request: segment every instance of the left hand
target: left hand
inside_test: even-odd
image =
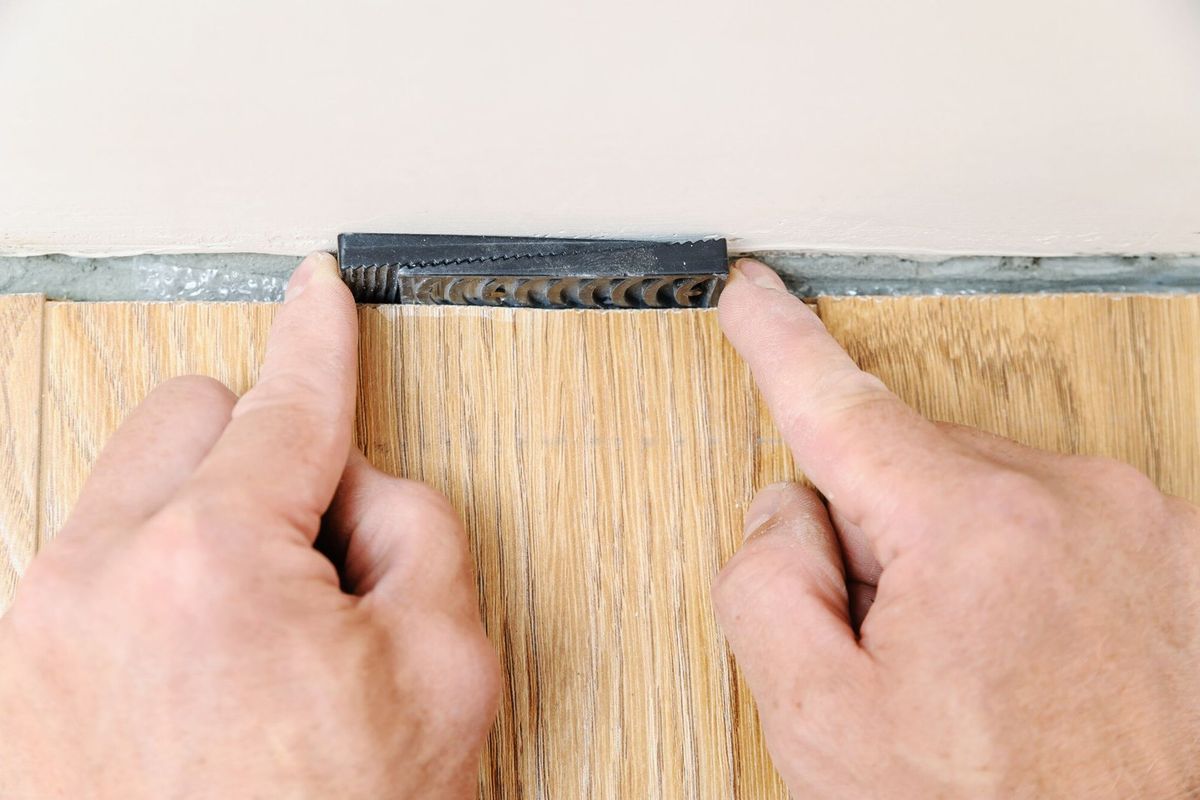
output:
[[[373,469],[350,445],[356,386],[357,316],[333,257],[315,253],[298,268],[272,331],[261,379],[240,401],[216,380],[178,377],[158,388],[136,409],[107,446],[63,531],[34,561],[0,630],[0,795],[8,800],[193,797],[368,798],[468,797],[474,793],[482,745],[496,712],[499,665],[481,626],[472,568],[462,524],[444,497],[422,484],[392,478]],[[329,557],[313,547],[319,533]]]

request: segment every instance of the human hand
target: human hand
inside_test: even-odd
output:
[[[0,622],[0,791],[5,800],[110,797],[426,798],[472,795],[482,745],[495,713],[499,679],[497,658],[483,634],[463,527],[444,497],[421,484],[389,477],[372,468],[350,445],[356,386],[357,322],[353,301],[330,256],[317,253],[300,264],[274,325],[259,383],[239,401],[217,381],[194,377],[171,380],[153,392],[109,442],[61,535],[33,562],[10,611]]]
[[[1047,454],[976,430],[926,421],[854,364],[813,315],[765,265],[742,261],[720,299],[720,323],[749,366],[798,465],[825,497],[797,484],[777,484],[760,492],[746,513],[748,538],[713,583],[714,604],[724,632],[759,707],[769,751],[797,798],[930,797],[1194,797],[1200,789],[1200,509],[1179,499],[1164,496],[1138,470],[1112,460]]]

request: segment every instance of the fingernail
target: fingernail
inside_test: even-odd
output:
[[[337,261],[331,254],[319,251],[310,254],[304,259],[294,272],[289,281],[285,293],[285,302],[291,302],[301,295],[305,288],[314,280],[324,280],[338,276]]]
[[[760,490],[753,499],[745,515],[744,536],[745,542],[766,529],[782,507],[789,484],[785,482],[779,482],[768,486]]]
[[[737,261],[730,267],[728,277],[726,283],[727,287],[747,279],[739,267]]]
[[[734,271],[742,275],[755,285],[761,288],[786,291],[786,286],[780,277],[770,268],[758,261],[748,258],[741,258],[734,264]]]

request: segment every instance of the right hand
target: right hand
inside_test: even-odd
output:
[[[774,762],[797,798],[1194,797],[1200,792],[1200,508],[1163,494],[1133,467],[1106,459],[1053,455],[972,429],[930,422],[906,406],[875,378],[859,370],[812,313],[761,263],[741,261],[720,301],[720,324],[749,365],[798,465],[824,496],[796,483],[762,490],[747,512],[747,539],[713,585],[717,615],[757,702]]]

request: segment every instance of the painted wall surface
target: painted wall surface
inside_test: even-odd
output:
[[[185,0],[83,2],[0,0],[0,253],[64,252],[98,254],[211,250],[298,253],[330,245],[340,230],[647,236],[729,235],[737,248],[815,248],[872,251],[1033,254],[1200,251],[1200,4],[1193,0],[747,0],[608,0],[596,3],[330,0]]]

